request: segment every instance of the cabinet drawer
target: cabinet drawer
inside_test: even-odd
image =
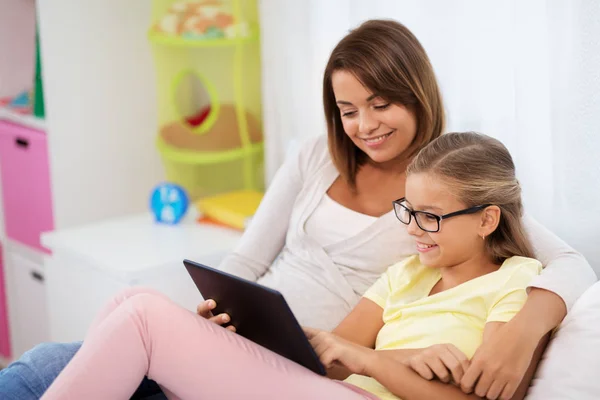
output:
[[[12,349],[12,354],[16,359],[24,352],[36,345],[49,340],[48,315],[46,304],[46,291],[43,264],[35,262],[23,256],[10,245],[5,253],[8,279],[8,295],[10,328]]]
[[[47,146],[46,137],[42,132],[4,121],[0,121],[0,165],[4,211],[4,219],[6,235],[11,239],[41,250],[45,250],[40,243],[40,232],[53,230],[52,207]]]

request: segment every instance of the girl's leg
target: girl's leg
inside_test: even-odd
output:
[[[186,310],[161,296],[142,293],[133,296],[124,301],[105,318],[87,337],[82,348],[46,393],[42,399],[128,399],[145,375],[159,383],[173,397],[184,399],[237,399],[247,398],[274,399],[345,399],[352,400],[375,398],[318,375],[280,356]],[[102,381],[93,378],[102,375]]]
[[[109,315],[122,303],[131,297],[140,294],[151,294],[168,299],[168,297],[162,293],[154,289],[149,288],[145,287],[130,287],[121,291],[117,294],[103,307],[95,318],[90,326],[89,331],[92,331],[98,327],[106,318]]]

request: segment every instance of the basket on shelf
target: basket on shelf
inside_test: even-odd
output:
[[[263,147],[260,88],[260,57],[257,7],[256,0],[209,0],[191,1],[153,0],[153,23],[147,36],[153,45],[157,73],[158,117],[158,129],[157,146],[165,166],[167,179],[186,188],[192,200],[217,193],[243,189],[261,190],[263,186]]]

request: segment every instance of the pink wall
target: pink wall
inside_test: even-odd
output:
[[[35,63],[35,0],[0,0],[0,97],[13,96],[24,90],[31,89],[32,85]]]

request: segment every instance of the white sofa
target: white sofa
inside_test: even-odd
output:
[[[543,357],[527,396],[526,400],[595,400],[600,399],[600,282],[597,282],[581,296],[554,335]]]

